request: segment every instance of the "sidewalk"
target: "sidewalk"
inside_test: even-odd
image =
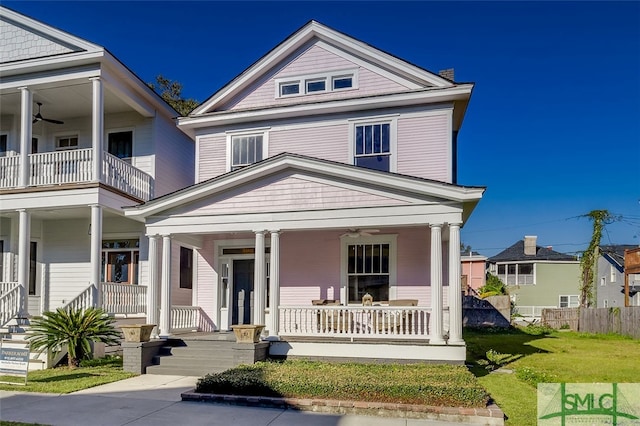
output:
[[[197,378],[182,376],[143,375],[65,395],[26,393],[17,391],[0,391],[0,420],[67,426],[118,426],[122,425],[135,426],[213,425],[230,426],[283,426],[288,425],[327,426],[459,426],[463,423],[365,416],[346,416],[312,413],[281,409],[248,407],[219,404],[181,401],[180,394],[194,388]]]

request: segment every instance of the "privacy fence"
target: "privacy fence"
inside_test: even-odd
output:
[[[573,308],[551,309],[544,309],[542,313],[542,323],[555,329],[568,328],[575,331],[594,333],[615,333],[640,339],[640,306],[632,307],[592,308]]]

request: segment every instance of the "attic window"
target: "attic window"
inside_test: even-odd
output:
[[[276,98],[295,96],[300,96],[346,90],[357,89],[357,69],[345,71],[345,70],[293,77],[287,77],[275,80],[276,84]]]

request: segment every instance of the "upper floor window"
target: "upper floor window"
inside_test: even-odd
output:
[[[121,159],[128,159],[133,156],[132,152],[133,148],[133,131],[127,131],[109,132],[108,137],[107,147],[109,153]]]
[[[357,70],[342,70],[324,73],[276,79],[276,98],[320,93],[352,89],[357,89]]]
[[[617,276],[616,269],[613,265],[610,265],[610,282],[615,284]]]
[[[509,264],[497,264],[498,276],[506,285],[531,285],[535,284],[535,265],[532,263],[513,263]]]
[[[370,124],[356,125],[354,140],[355,147],[354,151],[355,155],[354,157],[355,165],[382,171],[391,171],[390,164],[391,150],[390,123],[381,123],[379,124]]]
[[[0,156],[4,157],[6,154],[6,153],[8,146],[8,135],[6,134],[1,134],[0,137]]]
[[[267,156],[267,138],[268,132],[254,132],[242,134],[229,134],[227,138],[228,143],[227,146],[229,170],[236,170],[262,160]]]
[[[63,136],[56,137],[56,148],[61,150],[74,149],[78,149],[78,135],[65,135]]]

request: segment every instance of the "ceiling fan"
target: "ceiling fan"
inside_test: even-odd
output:
[[[64,124],[64,122],[59,120],[45,118],[42,116],[40,111],[42,104],[41,102],[37,102],[38,108],[38,112],[34,116],[33,123],[39,122],[40,121],[44,121],[49,122],[55,124]]]
[[[377,229],[349,229],[346,233],[342,234],[341,237],[345,237],[346,236],[351,238],[366,237],[371,236],[373,232],[374,233],[376,233],[380,231]]]

